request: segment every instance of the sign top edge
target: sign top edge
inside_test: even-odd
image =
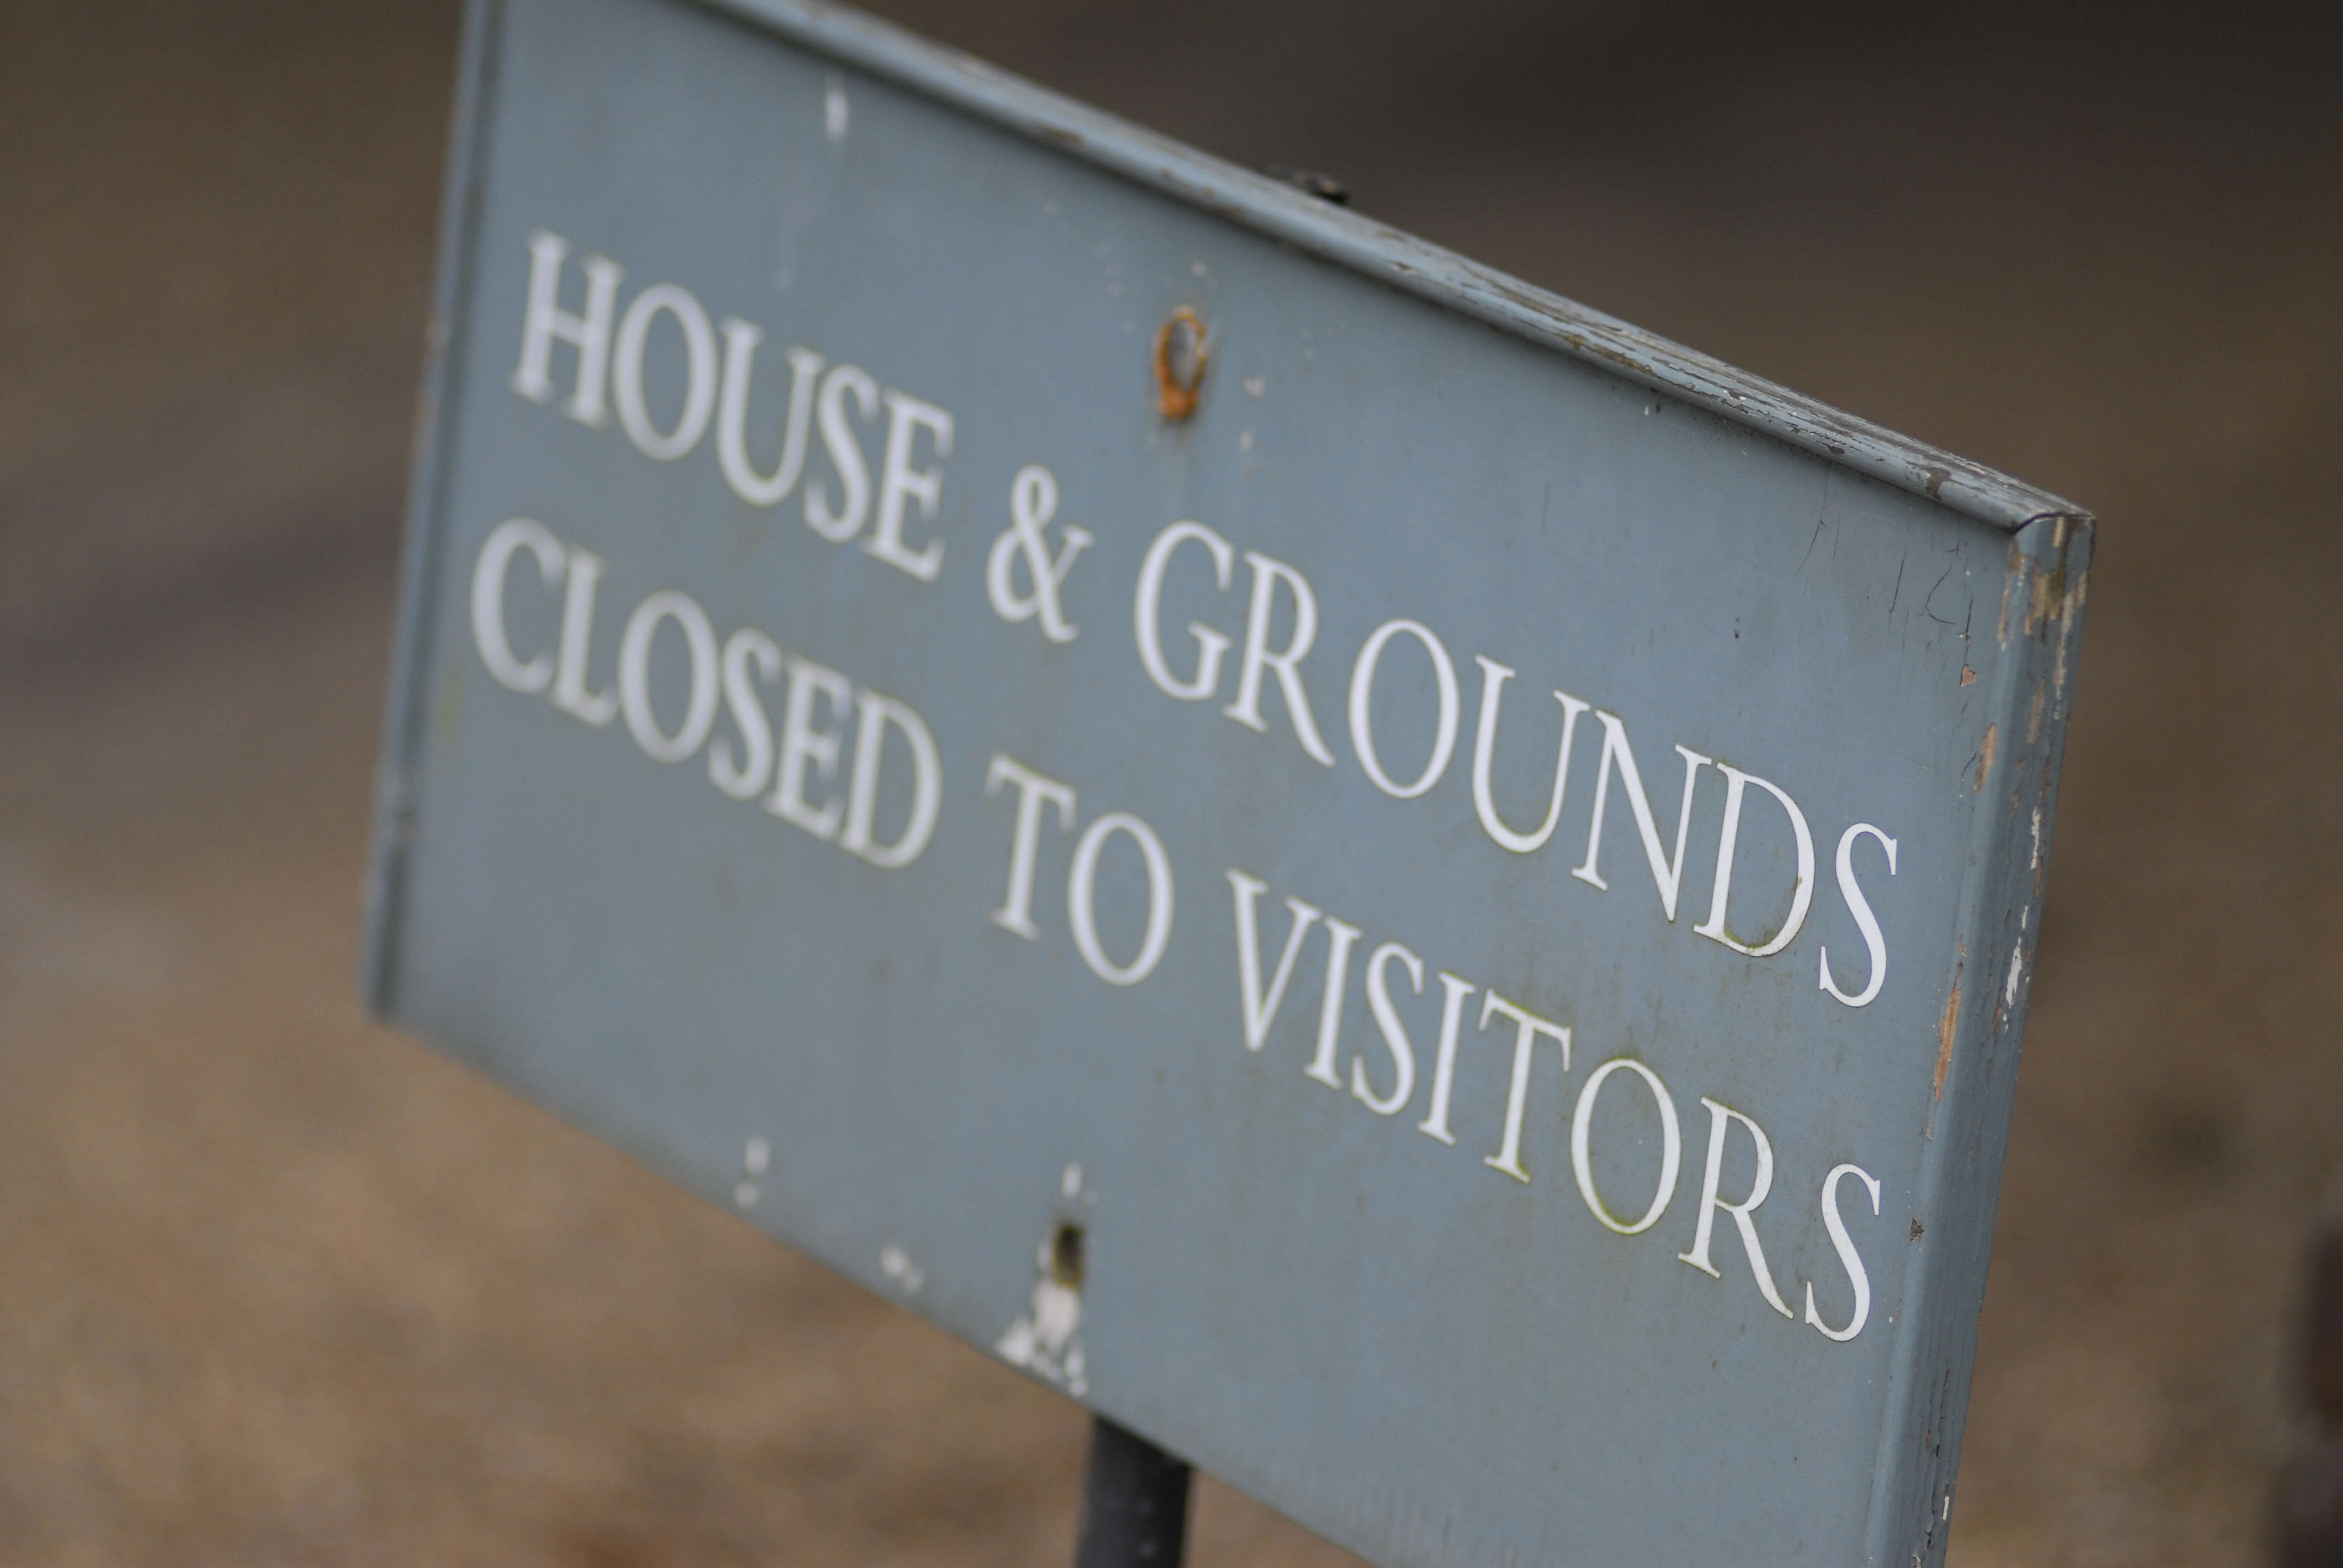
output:
[[[2009,532],[2047,517],[2090,523],[2088,510],[2047,491],[1803,395],[1386,225],[1110,115],[850,7],[813,0],[686,0],[1023,135],[1338,265],[1713,412],[1836,465],[1938,502],[1959,514]]]

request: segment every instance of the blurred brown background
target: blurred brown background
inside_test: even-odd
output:
[[[1067,1405],[356,1014],[356,905],[456,29],[451,2],[0,0],[0,1562],[31,1563],[1065,1563],[1084,1427]],[[1345,178],[1364,210],[1738,363],[2077,498],[2104,518],[2035,1003],[1955,1522],[1956,1564],[2250,1563],[2288,1422],[2304,1241],[2324,1178],[2343,1161],[2343,881],[2342,580],[2343,25],[2273,7],[1718,5],[1603,0],[1115,7],[1098,0],[889,0],[889,15],[1238,160],[1302,164]],[[1199,1565],[1344,1561],[1242,1498],[1207,1484],[1192,1557]]]

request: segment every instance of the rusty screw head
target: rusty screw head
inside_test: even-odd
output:
[[[1164,418],[1182,421],[1195,412],[1208,357],[1208,347],[1202,322],[1192,307],[1182,307],[1175,310],[1158,331],[1153,347],[1153,367],[1159,388],[1159,407]]]

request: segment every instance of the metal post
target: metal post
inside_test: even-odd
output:
[[[1190,1465],[1102,1417],[1094,1417],[1078,1526],[1074,1568],[1180,1568],[1183,1561],[1186,1518],[1192,1473]]]

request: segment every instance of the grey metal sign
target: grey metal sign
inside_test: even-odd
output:
[[[1381,1563],[1933,1563],[1943,1557],[2092,536],[2077,508],[842,11],[779,0],[487,0],[472,9],[371,886],[371,1005],[755,1223]]]

